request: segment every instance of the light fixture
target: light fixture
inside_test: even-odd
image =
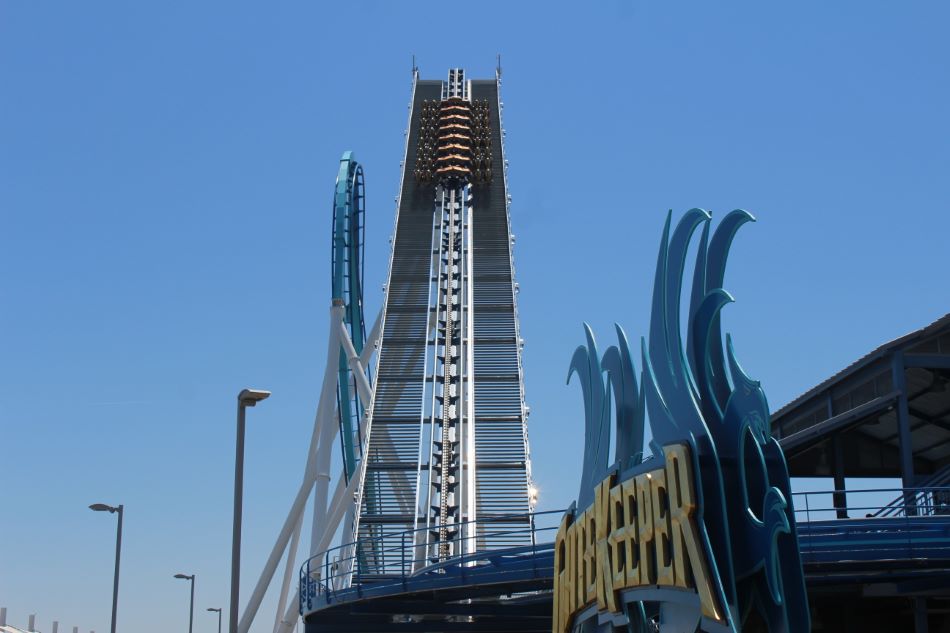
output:
[[[250,389],[243,389],[238,396],[240,403],[244,406],[248,406],[252,407],[255,406],[257,402],[267,399],[271,395],[270,391]]]

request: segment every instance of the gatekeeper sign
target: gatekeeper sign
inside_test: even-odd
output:
[[[810,624],[786,464],[778,443],[770,435],[768,405],[760,384],[747,376],[736,361],[731,338],[721,339],[720,310],[733,299],[722,289],[727,253],[737,229],[753,217],[741,209],[728,214],[710,238],[710,215],[701,209],[688,211],[673,231],[668,217],[657,263],[649,337],[641,343],[642,372],[638,384],[625,332],[617,325],[618,344],[599,356],[591,329],[585,326],[587,344],[575,350],[568,378],[576,374],[583,390],[585,409],[585,451],[578,502],[562,517],[555,548],[553,633],[583,632],[621,628],[634,632],[660,629],[661,633],[739,631],[754,622],[758,631],[805,633]],[[694,231],[702,226],[694,273],[685,343],[680,333],[680,301],[686,253]],[[649,458],[644,460],[644,424],[648,419],[652,437]],[[611,425],[615,428],[614,461],[608,466]]]

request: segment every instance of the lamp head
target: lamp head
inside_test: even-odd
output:
[[[271,391],[251,389],[247,389],[247,388],[242,390],[238,396],[239,403],[243,406],[248,406],[253,407],[259,402],[266,399],[271,395]]]
[[[90,509],[94,511],[101,511],[116,512],[117,508],[104,504],[100,503],[96,503],[89,506]]]
[[[188,575],[179,573],[174,575],[174,578],[179,579],[193,580],[194,579],[194,575]]]

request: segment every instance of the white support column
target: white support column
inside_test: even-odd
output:
[[[362,461],[355,475],[344,488],[342,484],[344,480],[340,478],[326,518],[326,525],[331,526],[338,526],[346,510],[351,506],[354,495],[359,487],[359,483],[362,478],[363,466],[366,462]],[[329,547],[336,530],[326,529],[315,544],[318,552],[326,551]]]
[[[337,427],[330,418],[335,414],[335,388],[340,346],[335,322],[342,320],[343,306],[334,302],[330,310],[330,322],[327,361],[322,388],[314,423],[304,476],[303,480],[279,535],[240,620],[238,628],[239,633],[247,633],[289,541],[295,526],[300,520],[318,471],[317,455],[319,451],[319,446],[326,426]],[[323,467],[329,471],[329,462]]]
[[[338,430],[336,424],[331,423],[324,426],[322,430],[320,444],[317,451],[316,470],[314,480],[314,502],[311,535],[311,546],[309,556],[314,556],[322,550],[316,546],[327,525],[328,503],[329,486],[331,478],[330,468],[333,450],[333,443]]]
[[[313,485],[313,479],[311,478],[302,482],[290,511],[258,581],[240,620],[238,629],[239,633],[247,633],[274,574],[298,520],[302,513]]]
[[[318,416],[321,421],[320,443],[317,449],[315,468],[315,485],[310,557],[319,551],[315,546],[326,525],[327,500],[332,454],[332,442],[338,429],[335,420],[330,419],[335,410],[337,371],[341,346],[339,332],[344,319],[344,306],[341,299],[334,299],[331,309],[330,324],[330,341]]]
[[[278,633],[280,626],[282,615],[285,609],[287,596],[294,569],[295,569],[296,556],[303,519],[303,513],[301,513],[294,531],[291,538],[286,558],[286,564],[275,616],[274,633]]]
[[[367,367],[371,358],[376,349],[381,330],[382,322],[383,310],[381,309],[376,318],[373,326],[367,339],[359,359],[362,366]]]
[[[349,367],[354,376],[358,393],[361,401],[368,406],[371,401],[372,395],[372,389],[365,374],[365,370],[360,360],[344,323],[342,321],[338,324],[340,330],[339,335],[342,346],[347,356]]]
[[[293,630],[299,616],[299,586],[295,591],[291,601],[286,607],[286,609],[279,620],[279,624],[275,633],[291,633]]]

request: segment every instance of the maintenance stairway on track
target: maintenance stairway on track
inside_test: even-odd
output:
[[[414,560],[419,567],[467,553],[525,544],[532,492],[521,361],[521,350],[512,257],[498,80],[468,80],[461,69],[453,69],[445,82],[415,78],[388,282],[383,312],[375,386],[366,426],[368,435],[354,521],[354,540],[368,544],[357,553],[360,577],[385,576],[402,569],[404,532],[415,529]]]

